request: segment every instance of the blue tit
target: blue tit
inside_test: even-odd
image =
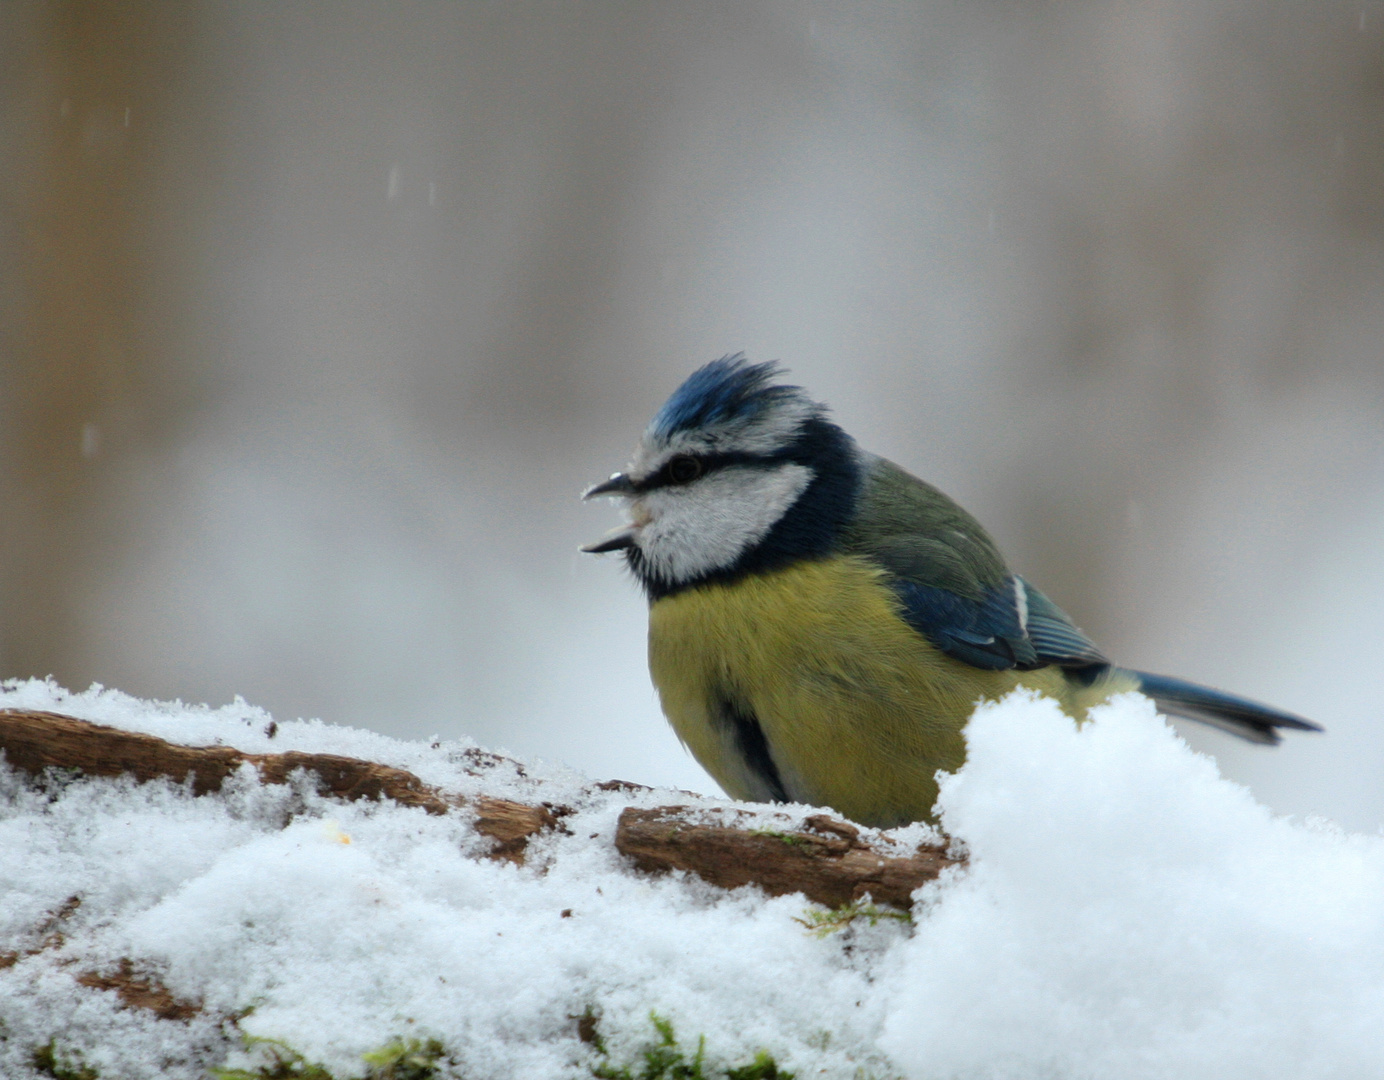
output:
[[[1214,725],[1257,743],[1278,743],[1277,729],[1321,730],[1299,717],[1181,680],[1116,667],[1050,599],[1009,569],[994,541],[974,518],[938,489],[857,445],[801,387],[783,384],[776,364],[751,364],[738,354],[709,363],[689,376],[651,420],[628,470],[590,488],[583,497],[612,496],[625,501],[629,524],[583,551],[621,552],[649,599],[648,664],[665,713],[677,735],[730,797],[829,806],[856,822],[884,828],[929,818],[937,795],[936,772],[957,770],[965,759],[963,728],[977,704],[1023,686],[1052,697],[1075,718],[1118,691],[1140,690],[1164,712]]]

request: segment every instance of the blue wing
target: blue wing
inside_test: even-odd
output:
[[[991,670],[1040,667],[1035,649],[1024,628],[1011,579],[1006,583],[985,591],[979,598],[965,597],[947,589],[896,577],[890,583],[901,602],[903,618],[942,651],[975,667]]]
[[[1072,621],[1061,609],[1037,589],[1020,578],[1014,579],[1023,587],[1027,603],[1026,631],[1042,664],[1056,664],[1065,668],[1087,668],[1109,665],[1109,660],[1100,650]]]
[[[985,670],[1031,669],[1054,664],[1073,669],[1095,669],[1109,665],[1105,657],[1056,605],[1037,590],[1009,572],[996,545],[979,523],[945,494],[883,458],[870,459],[855,518],[842,537],[842,550],[867,557],[886,571],[888,582],[899,598],[901,616],[939,649],[959,660]]]
[[[1054,603],[1019,577],[1007,574],[999,584],[979,590],[979,596],[967,597],[945,588],[922,584],[896,576],[890,582],[902,604],[902,614],[906,621],[946,654],[976,667],[991,670],[1019,669],[1027,670],[1054,664],[1067,668],[1106,667],[1109,661]]]

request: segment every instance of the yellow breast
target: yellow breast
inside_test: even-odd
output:
[[[900,618],[897,601],[877,568],[856,556],[806,562],[728,583],[699,586],[657,601],[650,610],[649,666],[664,710],[678,736],[731,797],[766,799],[764,781],[747,760],[727,710],[751,714],[761,729],[787,795],[796,801],[829,806],[857,822],[885,827],[929,817],[937,792],[935,772],[956,770],[964,760],[962,730],[976,703],[1023,685],[1048,693],[1071,708],[1072,689],[1059,668],[1027,672],[979,670],[943,654]]]

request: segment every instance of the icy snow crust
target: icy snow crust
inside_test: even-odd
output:
[[[0,689],[0,708],[47,709],[195,745],[222,743],[253,752],[313,751],[352,755],[408,769],[442,790],[568,804],[568,833],[534,842],[524,868],[488,860],[464,810],[440,817],[386,803],[343,803],[241,777],[216,796],[195,798],[175,784],[80,779],[38,794],[7,772],[0,781],[0,952],[35,949],[44,921],[73,894],[83,901],[62,927],[66,941],[0,970],[0,1076],[29,1077],[32,1048],[56,1037],[59,1052],[79,1051],[102,1078],[197,1077],[232,1054],[216,1018],[254,1006],[241,1028],[281,1040],[345,1076],[362,1072],[360,1054],[398,1037],[439,1037],[459,1058],[462,1076],[544,1078],[590,1075],[575,1018],[593,1007],[617,1062],[650,1037],[649,1010],[668,1016],[691,1047],[704,1034],[711,1060],[742,1062],[764,1047],[800,1077],[891,1077],[1347,1078],[1384,1076],[1384,839],[1275,818],[1183,744],[1139,695],[1115,699],[1080,730],[1051,703],[1020,694],[978,710],[968,729],[969,763],[942,785],[943,826],[969,846],[970,867],[920,891],[912,932],[891,921],[817,940],[794,921],[806,902],[634,873],[613,849],[614,822],[623,805],[717,804],[672,791],[599,793],[573,773],[494,761],[467,743],[408,743],[315,722],[282,723],[270,739],[268,715],[239,701],[218,710],[139,701],[107,690],[76,694],[31,681]],[[111,969],[129,956],[181,998],[203,1001],[204,1015],[182,1023],[119,1007],[115,993],[76,986],[74,973]]]

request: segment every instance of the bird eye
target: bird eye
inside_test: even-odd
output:
[[[703,465],[697,458],[689,456],[679,456],[672,459],[667,466],[668,475],[671,481],[678,484],[686,484],[698,478],[703,472]]]

